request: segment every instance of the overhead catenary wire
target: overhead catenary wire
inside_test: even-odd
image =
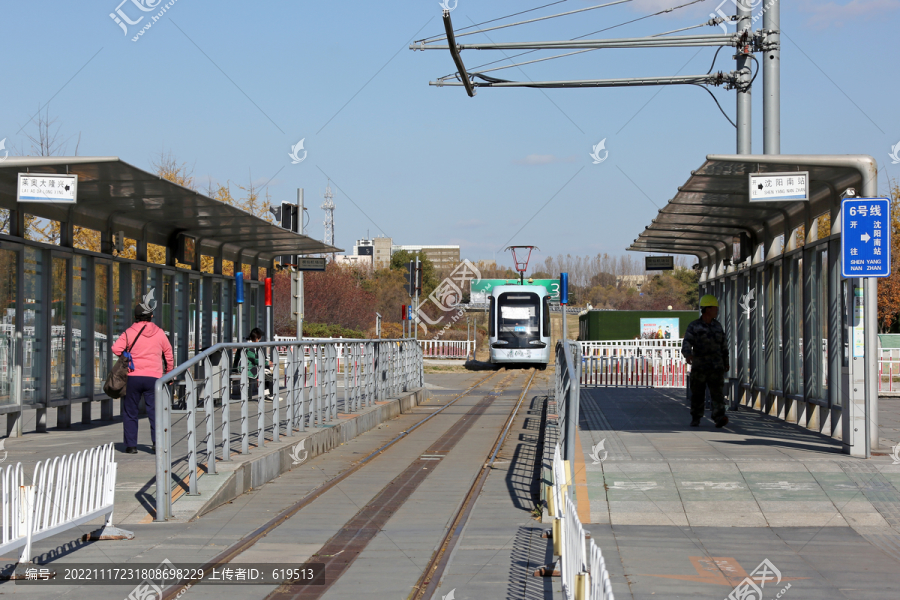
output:
[[[593,35],[614,29],[649,18],[669,13],[705,0],[693,0],[687,3],[652,13],[595,31],[572,38],[571,40],[578,40]],[[473,73],[479,69],[539,51],[539,49],[529,50],[500,59],[488,62],[469,69],[470,73]],[[558,58],[588,51],[592,51],[596,49],[589,49],[556,56],[546,59]],[[456,73],[437,78],[443,80],[451,78],[456,78]],[[512,64],[510,67],[518,65]],[[499,69],[490,69],[493,71]]]
[[[540,17],[519,22],[496,26],[484,29],[457,34],[454,32],[456,37],[460,37],[482,33],[541,21],[584,12],[631,2],[635,0],[615,0],[612,2],[574,10],[556,14]],[[430,40],[436,42],[447,37],[443,36]]]
[[[472,28],[503,20],[509,18],[532,12],[558,4],[559,4],[569,1],[567,0],[558,0],[554,2],[508,15],[492,19],[468,26],[460,28],[459,32],[465,31]],[[428,42],[429,41],[445,39],[446,35],[436,35],[428,38],[418,40],[414,43]]]

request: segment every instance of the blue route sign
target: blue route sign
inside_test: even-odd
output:
[[[891,273],[890,244],[891,227],[890,200],[883,198],[849,198],[843,200],[841,213],[842,265],[842,273],[844,278],[861,277],[889,277]]]

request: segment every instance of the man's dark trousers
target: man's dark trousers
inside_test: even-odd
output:
[[[699,420],[704,416],[706,389],[709,388],[712,405],[711,419],[717,422],[725,416],[725,399],[723,394],[724,378],[724,372],[712,371],[692,371],[690,377],[691,399],[691,415],[694,420]]]
[[[128,376],[126,392],[122,405],[122,411],[124,430],[124,442],[126,447],[136,447],[138,434],[138,410],[140,400],[143,394],[151,432],[151,441],[155,446],[155,384],[158,378],[139,376]]]

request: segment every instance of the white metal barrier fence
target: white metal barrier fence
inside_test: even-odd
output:
[[[612,340],[594,341],[580,341],[583,356],[604,357],[636,357],[659,358],[680,358],[680,350],[682,343],[681,337],[675,339]]]
[[[474,355],[476,342],[472,340],[467,341],[447,340],[419,340],[425,358],[467,359],[470,354]]]
[[[36,464],[31,485],[25,485],[21,464],[11,465],[0,472],[2,483],[2,507],[2,540],[0,554],[22,547],[19,563],[30,561],[32,543],[47,538],[105,515],[106,521],[103,529],[91,536],[98,539],[133,539],[132,533],[112,527],[116,473],[113,443],[105,445]]]
[[[197,484],[200,446],[205,441],[203,453],[206,473],[216,474],[217,450],[224,461],[230,460],[233,442],[239,444],[241,455],[250,454],[251,425],[250,401],[255,387],[257,402],[255,425],[256,448],[263,449],[267,439],[276,442],[308,427],[324,427],[337,419],[339,413],[350,414],[371,406],[375,401],[397,396],[425,385],[421,347],[413,339],[393,340],[289,341],[283,339],[275,342],[218,344],[202,352],[155,382],[156,395],[157,469],[156,481],[169,483],[157,486],[156,521],[171,518],[173,486],[185,485],[173,476],[177,467],[186,469],[187,495],[199,495]],[[266,380],[261,367],[267,363],[260,359],[255,381],[250,378],[248,351],[266,355],[272,363],[271,378],[272,398],[284,398],[285,406],[279,401],[272,402],[270,409],[266,409]],[[167,384],[183,379],[183,391],[177,408],[172,406],[173,392]],[[172,432],[173,414],[187,417],[178,422],[187,430],[177,439]],[[241,429],[232,436],[232,422]],[[232,407],[240,410],[239,416],[232,416]],[[198,434],[202,422],[205,436]]]
[[[681,358],[657,358],[610,356],[591,356],[582,358],[581,379],[581,386],[630,387],[655,387],[659,388],[686,387],[687,365]]]
[[[577,514],[577,508],[568,492],[571,480],[566,477],[566,470],[560,452],[560,448],[557,444],[553,459],[553,484],[551,493],[554,524],[553,532],[555,552],[559,552],[563,594],[567,600],[615,600],[609,576],[601,550],[592,539],[588,540],[582,524]]]
[[[900,349],[880,349],[879,356],[878,371],[879,369],[878,388],[879,392],[900,392]]]

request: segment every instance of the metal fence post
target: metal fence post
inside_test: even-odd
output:
[[[264,370],[266,358],[265,353],[258,351],[257,358],[257,419],[257,449],[263,449],[265,445],[265,375]]]
[[[350,344],[344,344],[342,353],[343,359],[344,391],[344,409],[345,413],[352,413],[353,411],[350,405],[349,384],[349,370],[352,361],[349,356],[353,350]]]
[[[241,453],[245,455],[249,454],[249,379],[247,353],[246,349],[241,349],[240,368],[241,412]]]
[[[222,436],[223,443],[222,452],[222,461],[229,461],[231,450],[230,445],[231,441],[230,430],[230,407],[231,385],[231,353],[227,351],[223,351],[221,359],[226,361],[226,365],[221,370],[222,392],[221,405],[222,403],[222,427],[223,431]]]
[[[328,352],[330,356],[329,367],[328,371],[330,388],[329,399],[329,421],[334,421],[337,417],[337,389],[338,367],[338,345],[333,343],[328,345]]]
[[[171,446],[168,434],[170,427],[170,413],[171,401],[168,386],[158,382],[155,386],[155,393],[156,409],[155,414],[157,443],[156,466],[156,521],[166,521],[171,513],[171,487],[169,482],[171,465]]]
[[[287,410],[287,426],[286,435],[293,438],[295,425],[295,400],[296,384],[295,380],[296,376],[296,346],[292,345],[288,347],[287,359],[288,358],[286,370],[287,396],[288,401]]]
[[[200,495],[197,486],[197,460],[196,455],[197,447],[196,406],[197,388],[195,380],[190,371],[187,371],[185,375],[186,405],[188,413],[187,417],[188,439],[189,467],[189,488],[188,495]]]
[[[213,376],[211,360],[207,357],[204,361],[204,369],[205,379],[203,389],[203,397],[206,425],[206,448],[207,474],[211,475],[216,474],[216,461],[215,450],[216,446],[215,435],[215,409],[212,396],[212,386]]]
[[[281,424],[280,411],[280,355],[276,347],[272,349],[273,363],[272,371],[273,375],[273,431],[272,440],[276,443],[280,441],[280,428]]]

